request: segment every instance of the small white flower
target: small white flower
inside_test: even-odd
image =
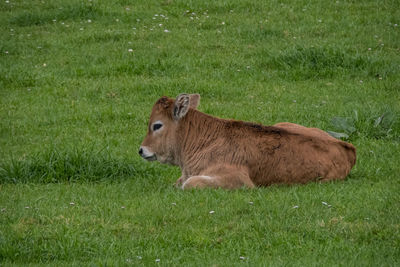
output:
[[[243,260],[247,259],[243,256],[238,257],[242,260]]]
[[[73,202],[68,203],[72,206],[76,204]]]
[[[155,262],[160,262],[160,259],[156,259]]]
[[[394,24],[394,27],[397,27],[398,25],[399,24]]]
[[[208,213],[210,214],[214,214],[215,212],[216,211],[212,210]]]
[[[92,22],[91,19],[88,19],[87,22],[90,23]]]
[[[225,22],[220,23],[223,25],[225,25]]]
[[[29,209],[31,207],[27,206],[26,205],[25,209]]]
[[[362,79],[361,81],[360,79],[360,83],[363,83]]]
[[[122,209],[125,209],[125,206],[121,206]]]
[[[322,202],[323,205],[329,205],[325,202]]]
[[[83,29],[85,28],[80,28],[81,31],[85,30]]]
[[[292,207],[294,208],[292,209],[295,209],[300,208],[298,207],[300,206],[296,205]]]
[[[251,201],[250,200],[249,204],[252,205],[255,203]]]
[[[141,260],[142,258],[142,256],[137,256],[137,259]]]
[[[4,2],[6,2],[8,5],[9,1],[8,0]]]
[[[164,31],[165,33],[169,33],[170,31],[166,29]]]
[[[373,49],[369,48],[368,47],[368,51],[371,51]]]
[[[176,206],[176,203],[174,202],[170,204],[172,204],[172,205]]]
[[[159,28],[160,27],[164,24],[159,24]]]
[[[10,52],[6,51],[5,50],[5,54],[8,54]]]
[[[44,62],[43,67],[46,67],[48,65],[45,63]]]
[[[133,52],[133,49],[128,49],[128,52]]]

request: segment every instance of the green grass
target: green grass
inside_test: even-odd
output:
[[[141,265],[161,265],[230,266],[234,265],[261,266],[395,266],[400,264],[400,82],[400,6],[398,1],[205,1],[164,0],[160,1],[77,1],[16,1],[0,2],[0,100],[0,265],[100,266]],[[199,110],[216,116],[271,124],[286,121],[345,134],[357,148],[357,164],[348,179],[339,182],[293,186],[275,186],[250,190],[207,190],[183,192],[171,186],[180,175],[178,168],[143,161],[136,152],[145,134],[152,105],[161,95],[175,96],[182,92],[202,94]]]

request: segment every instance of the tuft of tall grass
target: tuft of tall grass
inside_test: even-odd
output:
[[[365,112],[358,112],[356,109],[351,116],[345,117],[333,117],[331,120],[331,125],[335,131],[340,131],[338,132],[331,132],[335,137],[354,138],[358,136],[362,136],[367,138],[378,139],[388,139],[399,140],[400,136],[400,127],[398,117],[392,110],[387,109],[378,115],[374,114],[369,114]]]

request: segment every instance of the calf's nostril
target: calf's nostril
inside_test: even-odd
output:
[[[139,150],[139,155],[142,156],[143,154],[143,149],[141,147]]]

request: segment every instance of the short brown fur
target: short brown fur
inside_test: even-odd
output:
[[[165,97],[158,100],[154,106],[151,114],[148,133],[141,147],[149,155],[163,163],[167,163],[179,166],[182,171],[182,176],[178,179],[177,184],[185,189],[191,188],[216,187],[231,189],[243,187],[266,186],[273,184],[284,184],[303,183],[319,180],[324,181],[346,178],[356,161],[356,151],[353,145],[334,138],[322,130],[315,128],[307,128],[296,124],[284,122],[271,126],[267,126],[246,122],[216,118],[196,110],[200,95],[191,95],[181,94],[176,100]],[[155,121],[163,122],[162,130],[153,132],[151,128]],[[189,105],[185,108],[179,105]]]

